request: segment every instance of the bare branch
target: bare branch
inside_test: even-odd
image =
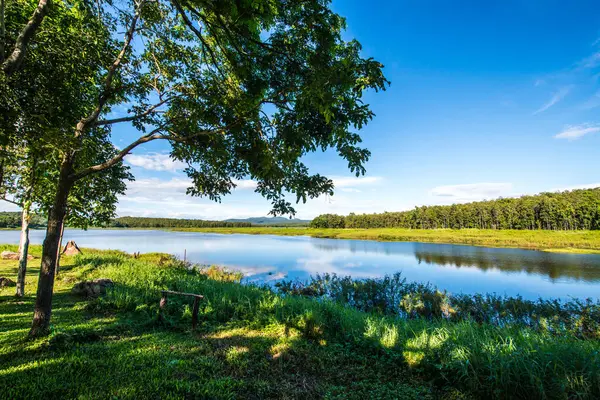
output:
[[[123,122],[128,122],[136,120],[147,116],[157,111],[157,107],[158,108],[174,98],[173,97],[169,97],[150,107],[142,113],[134,115],[118,118],[113,119],[103,120],[96,121],[93,125],[98,126],[110,125]]]
[[[17,38],[14,49],[8,58],[3,62],[2,67],[5,74],[9,75],[15,72],[20,66],[24,58],[28,46],[35,33],[41,24],[48,10],[52,0],[39,0],[39,2],[31,17]]]
[[[147,134],[139,138],[123,149],[114,157],[106,162],[89,167],[82,170],[71,175],[69,179],[77,180],[91,174],[103,171],[113,166],[122,160],[132,150],[141,144],[156,140],[166,140],[181,143],[185,143],[201,136],[223,133],[230,129],[241,122],[239,119],[238,121],[221,128],[210,130],[202,130],[190,135],[181,136],[171,130],[167,130],[168,134],[159,133],[166,128],[163,126],[159,127]]]
[[[8,198],[4,196],[5,197],[0,198],[0,200],[2,200],[12,204],[16,205],[20,207],[23,207],[23,204],[19,202],[9,199]]]
[[[77,180],[93,173],[100,172],[113,166],[122,160],[131,150],[144,143],[159,139],[165,139],[164,135],[158,134],[164,127],[160,127],[139,138],[124,148],[114,157],[106,162],[89,167],[75,173],[69,177],[73,180]]]

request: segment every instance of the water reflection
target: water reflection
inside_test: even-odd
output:
[[[240,270],[248,282],[272,284],[281,279],[307,280],[311,275],[329,273],[357,278],[378,277],[399,272],[409,281],[426,282],[453,293],[493,293],[512,295],[521,295],[526,298],[549,297],[600,297],[600,255],[555,254],[536,251],[424,243],[324,239],[305,237],[285,237],[265,235],[225,235],[190,232],[173,232],[150,230],[97,230],[83,231],[70,229],[65,231],[65,240],[74,240],[82,247],[122,250],[128,252],[164,252],[182,257],[186,254],[188,260],[196,263],[221,265]],[[19,231],[0,231],[0,243],[18,243]],[[38,245],[43,239],[44,231],[32,231],[31,242]]]
[[[424,263],[437,266],[450,266],[458,268],[476,268],[483,271],[494,270],[510,273],[522,273],[542,275],[554,280],[562,280],[566,278],[579,281],[590,282],[597,282],[600,278],[600,257],[596,255],[582,255],[558,254],[545,252],[513,249],[494,249],[469,246],[436,245],[416,243],[414,245],[415,250],[414,255],[419,264]]]

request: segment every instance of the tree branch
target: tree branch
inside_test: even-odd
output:
[[[75,181],[91,174],[103,171],[113,166],[119,162],[132,150],[141,144],[156,140],[167,140],[180,143],[185,143],[198,137],[213,134],[221,133],[225,132],[242,121],[238,121],[221,128],[210,130],[202,130],[190,135],[180,136],[168,129],[169,134],[158,133],[166,128],[163,126],[159,127],[147,134],[139,138],[124,148],[114,157],[106,162],[89,167],[70,175],[70,178]]]
[[[12,204],[16,205],[20,207],[23,207],[23,204],[13,200],[9,199],[8,198],[4,196],[5,197],[0,198],[0,200],[2,200]]]
[[[31,17],[17,38],[14,49],[8,58],[3,62],[2,67],[3,71],[7,75],[14,73],[20,66],[24,58],[28,46],[36,31],[39,27],[48,11],[51,1],[52,0],[39,0],[39,2]]]
[[[160,139],[164,139],[164,135],[158,134],[164,127],[160,127],[147,134],[142,136],[124,148],[113,158],[103,163],[83,169],[69,176],[73,180],[77,180],[91,174],[105,170],[113,166],[119,162],[132,150],[141,144]]]
[[[172,2],[175,7],[182,18],[184,22],[197,37],[201,42],[209,54],[213,65],[222,76],[225,77],[218,64],[217,59],[212,49],[204,39],[200,30],[194,26],[192,21],[188,17],[185,13],[185,11],[181,5],[177,0],[173,0]]]
[[[109,68],[104,84],[104,87],[98,101],[97,107],[94,110],[88,117],[84,118],[77,124],[75,136],[77,137],[83,134],[84,131],[96,121],[108,99],[110,98],[112,90],[112,82],[115,72],[119,67],[130,45],[134,35],[136,26],[139,19],[139,5],[133,17],[130,25],[125,35],[125,38],[123,46],[113,63]]]
[[[114,124],[124,122],[128,122],[145,117],[155,112],[157,108],[172,100],[172,96],[150,107],[145,111],[139,114],[134,115],[130,116],[112,119],[96,121],[93,125],[96,126],[101,126]]]

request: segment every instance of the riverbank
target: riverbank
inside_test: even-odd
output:
[[[280,296],[268,290],[232,282],[236,277],[214,268],[209,274],[186,269],[181,262],[161,254],[147,254],[137,258],[115,251],[96,251],[84,249],[84,256],[64,257],[55,287],[52,334],[46,338],[24,341],[31,321],[39,259],[31,262],[24,300],[15,300],[12,287],[0,289],[0,385],[6,398],[68,397],[89,398],[202,398],[221,399],[244,398],[351,398],[408,399],[449,398],[597,398],[600,394],[600,345],[598,340],[583,340],[568,334],[554,335],[526,328],[494,326],[484,323],[418,319],[403,320],[360,311],[329,301],[318,301],[297,296]],[[157,318],[161,288],[203,294],[205,298],[200,307],[200,326],[196,332],[191,330],[190,301],[171,297],[163,321]],[[114,280],[115,288],[98,300],[75,297],[70,290],[76,282],[100,277]],[[0,277],[16,275],[16,262],[1,260]],[[40,246],[33,246],[32,253],[39,256]],[[0,250],[14,250],[16,246],[0,246]]]
[[[507,247],[569,253],[588,253],[600,254],[600,231],[552,231],[538,230],[534,231],[518,230],[487,230],[471,229],[455,230],[447,229],[425,230],[418,230],[394,228],[374,229],[324,229],[289,227],[253,227],[249,228],[205,228],[171,229],[178,231],[200,232],[224,234],[237,234],[297,236],[303,235],[320,238],[390,241],[421,242],[448,244],[457,244],[494,247]]]

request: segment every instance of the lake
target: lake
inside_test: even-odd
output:
[[[560,254],[529,250],[408,242],[384,242],[353,240],[321,239],[302,236],[292,237],[268,235],[249,235],[237,234],[227,235],[190,232],[176,232],[156,230],[91,230],[87,231],[66,229],[63,241],[74,240],[81,247],[122,250],[128,252],[161,252],[170,253],[182,258],[186,250],[188,260],[196,263],[222,265],[242,271],[246,282],[271,283],[281,279],[305,279],[318,273],[330,273],[357,278],[378,277],[399,272],[409,281],[429,282],[452,293],[492,293],[522,296],[527,299],[557,297],[600,298],[600,255],[586,254]],[[19,231],[0,231],[0,243],[18,243]],[[35,230],[30,232],[32,244],[41,244],[45,231]]]

